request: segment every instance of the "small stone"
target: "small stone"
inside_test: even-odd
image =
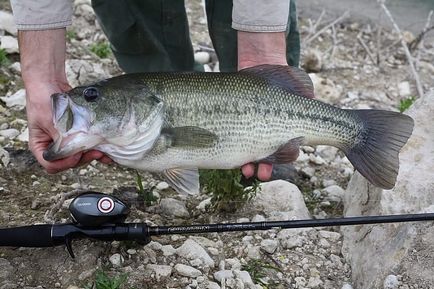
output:
[[[230,269],[235,270],[240,270],[242,266],[240,260],[236,258],[230,258],[225,260],[225,263],[229,265]]]
[[[240,279],[245,284],[253,284],[253,282],[249,272],[247,271],[234,270],[233,272],[235,276],[236,277]]]
[[[81,185],[78,183],[74,183],[69,186],[73,189],[77,189],[81,188]]]
[[[164,182],[161,182],[157,184],[156,189],[160,191],[168,189],[169,187],[168,183]]]
[[[262,215],[258,214],[256,215],[252,218],[252,222],[261,222],[266,221],[266,218]]]
[[[176,253],[181,257],[183,257],[189,260],[193,260],[198,259],[201,263],[202,264],[210,267],[214,267],[214,262],[213,260],[205,250],[205,249],[193,240],[191,239],[187,239],[183,244],[183,245],[176,249]]]
[[[321,230],[317,233],[319,233],[319,236],[329,240],[333,242],[337,242],[341,237],[341,234],[337,232],[322,230]]]
[[[4,11],[0,11],[0,30],[3,30],[7,32],[12,35],[16,36],[17,34],[17,30],[14,19],[13,15],[11,13]]]
[[[196,209],[200,210],[200,211],[204,212],[206,211],[209,206],[210,208],[211,203],[211,199],[213,198],[208,198],[200,202],[198,206],[196,206]]]
[[[319,240],[319,245],[324,248],[330,248],[330,244],[326,239],[322,238]]]
[[[41,183],[39,181],[34,181],[32,184],[32,186],[36,187],[34,186],[39,186]]]
[[[247,256],[252,259],[258,260],[262,258],[260,251],[260,247],[258,246],[251,246],[253,247],[249,247],[247,252]]]
[[[194,59],[197,63],[201,64],[205,64],[210,62],[210,54],[207,52],[203,51],[199,51],[194,54]]]
[[[77,286],[73,285],[70,285],[66,288],[69,289],[81,289]]]
[[[205,288],[210,289],[221,289],[221,287],[215,282],[209,281],[207,287]]]
[[[308,73],[313,72],[317,72],[321,71],[322,65],[322,54],[319,50],[315,49],[309,49],[305,54],[303,67]]]
[[[332,185],[328,187],[327,187],[324,189],[322,191],[325,196],[325,200],[327,200],[331,202],[342,202],[345,192],[340,186],[336,185]]]
[[[316,148],[316,153],[320,156],[325,160],[331,162],[329,161],[333,161],[336,157],[338,150],[337,148],[330,146],[322,145],[318,145]]]
[[[261,242],[261,248],[266,252],[270,254],[273,254],[276,250],[279,244],[277,240],[267,239],[266,239]]]
[[[10,36],[0,36],[0,49],[4,49],[6,52],[6,53],[11,54],[18,53],[19,51],[17,38]]]
[[[127,252],[129,255],[135,255],[137,252],[137,250],[135,249],[128,249]]]
[[[246,223],[250,221],[248,218],[243,217],[238,219],[237,218],[237,223]]]
[[[336,185],[336,181],[331,179],[324,179],[322,184],[323,184],[324,187],[328,187],[334,185]]]
[[[323,158],[319,156],[314,156],[316,155],[313,154],[309,155],[309,161],[317,165],[322,165],[326,163]]]
[[[4,103],[5,101],[6,106],[9,107],[19,110],[23,109],[25,107],[26,103],[26,94],[25,89],[21,89],[9,96],[1,97],[0,98]]]
[[[9,139],[13,139],[17,137],[20,133],[17,129],[15,129],[11,128],[11,129],[0,130],[0,136],[2,136]]]
[[[411,93],[410,84],[408,81],[404,81],[400,83],[399,82],[398,87],[399,95],[402,97],[406,97],[410,96]]]
[[[188,217],[189,213],[186,207],[184,202],[171,198],[163,198],[160,203],[160,207],[162,211],[165,215],[177,217]]]
[[[158,281],[159,281],[163,278],[169,277],[172,273],[172,267],[167,265],[147,264],[145,269],[153,274],[154,274],[155,279]]]
[[[115,268],[116,267],[120,267],[124,261],[124,259],[121,254],[115,253],[117,254],[113,254],[109,259],[109,260]]]
[[[62,285],[58,282],[56,282],[54,286],[56,287],[54,288],[60,288],[61,286]]]
[[[82,176],[86,175],[88,173],[87,169],[80,169],[79,171],[79,175]]]
[[[297,286],[296,288],[303,288],[305,287],[307,282],[305,278],[303,277],[295,277],[294,280]]]
[[[307,287],[310,288],[319,288],[323,283],[323,282],[320,278],[319,276],[314,276],[316,277],[310,277],[308,281]]]
[[[163,245],[155,241],[151,241],[148,245],[147,243],[147,247],[148,247],[154,250],[161,250],[163,246]]]
[[[32,210],[34,210],[38,209],[40,205],[40,201],[38,199],[34,199],[32,202],[31,207]]]
[[[176,254],[176,249],[171,245],[165,245],[161,247],[161,250],[164,256],[171,256],[175,254]]]
[[[174,268],[179,275],[192,278],[195,278],[202,275],[202,272],[197,269],[187,265],[181,264],[176,264]]]
[[[383,288],[386,289],[398,289],[399,285],[399,281],[396,275],[388,275],[385,279],[383,283]]]
[[[22,133],[18,135],[17,139],[22,142],[28,142],[29,140],[29,130],[27,126],[26,128]]]
[[[347,283],[345,283],[342,287],[341,289],[353,289],[352,285],[351,285]]]
[[[309,166],[304,168],[300,171],[303,173],[307,176],[309,177],[313,177],[315,173],[316,169],[315,171],[315,168]]]
[[[11,72],[17,73],[15,74],[20,74],[21,72],[21,67],[20,62],[15,62],[9,66],[9,69],[13,71]]]
[[[225,279],[233,278],[234,277],[233,272],[232,270],[221,270],[214,273],[214,279],[221,283],[222,280]]]

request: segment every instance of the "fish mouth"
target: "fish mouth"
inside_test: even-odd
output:
[[[90,135],[89,131],[92,115],[87,109],[74,103],[66,93],[56,93],[51,96],[53,116],[53,124],[58,133],[57,138],[48,146],[47,150],[43,152],[43,158],[47,161],[52,161],[64,158],[72,155],[78,152],[90,149],[100,143],[102,137],[95,135]]]

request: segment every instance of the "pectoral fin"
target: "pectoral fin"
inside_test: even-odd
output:
[[[199,193],[199,176],[198,169],[186,169],[176,168],[174,169],[164,170],[163,174],[170,185],[179,193],[185,195],[195,195]]]
[[[263,161],[268,162],[276,164],[283,164],[290,163],[294,161],[298,158],[300,145],[301,146],[305,141],[304,137],[297,137],[280,146],[276,152],[261,161]]]
[[[182,147],[190,147],[203,148],[212,146],[217,139],[218,139],[217,135],[205,129],[199,127],[189,126],[183,127],[168,127],[162,129],[161,133],[167,136],[171,141],[171,146]]]

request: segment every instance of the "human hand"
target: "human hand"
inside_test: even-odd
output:
[[[72,156],[62,159],[50,162],[44,160],[43,153],[57,136],[59,135],[53,125],[52,115],[51,94],[68,90],[71,87],[66,83],[55,84],[47,83],[38,84],[34,85],[30,84],[26,85],[27,91],[27,114],[29,133],[29,147],[39,163],[43,166],[48,173],[55,173],[86,164],[93,160],[97,160],[104,163],[110,163],[111,159],[106,156],[101,152],[94,150],[86,152],[80,152]]]
[[[253,32],[237,31],[238,38],[238,70],[263,64],[272,64],[287,65],[286,56],[286,47],[285,32]],[[258,179],[265,182],[271,178],[273,167],[271,163],[259,163],[256,174]],[[241,168],[243,175],[247,178],[252,178],[255,174],[255,164],[250,163],[245,165]]]

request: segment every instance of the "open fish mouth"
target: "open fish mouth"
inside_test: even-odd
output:
[[[80,151],[91,149],[100,143],[102,139],[99,135],[89,135],[89,129],[91,121],[91,113],[85,108],[75,104],[67,94],[57,93],[51,96],[52,101],[53,119],[54,126],[58,132],[58,136],[43,154],[44,159],[48,161],[52,161],[70,156]]]

